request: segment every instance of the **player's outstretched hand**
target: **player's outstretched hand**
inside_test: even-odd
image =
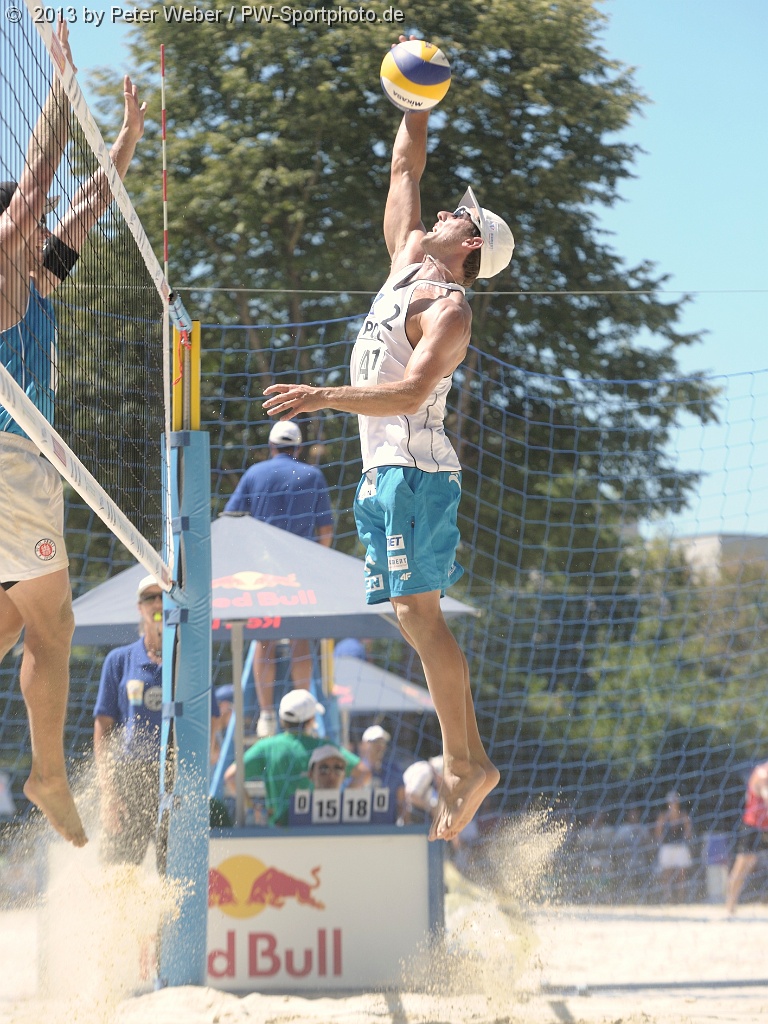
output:
[[[144,133],[145,114],[147,107],[147,102],[139,103],[138,88],[127,74],[124,78],[124,100],[125,104],[124,121],[124,127],[132,133],[137,141],[141,139]]]

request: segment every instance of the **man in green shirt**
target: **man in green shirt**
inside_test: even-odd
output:
[[[284,696],[279,706],[280,733],[257,741],[244,755],[244,775],[246,781],[261,780],[265,783],[268,825],[287,826],[291,796],[298,788],[310,788],[308,773],[310,756],[315,749],[326,744],[327,740],[314,735],[316,715],[325,713],[308,690],[295,688]],[[346,775],[352,786],[366,785],[371,775],[359,757],[342,748],[341,753],[347,767]],[[235,765],[231,765],[225,775],[225,783],[229,791],[233,793],[235,782]]]

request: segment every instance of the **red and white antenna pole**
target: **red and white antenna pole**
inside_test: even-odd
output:
[[[167,182],[168,184],[166,145],[166,129],[167,125],[165,91],[165,46],[161,43],[160,50],[161,82],[161,128],[162,150],[162,189],[163,211],[163,237],[164,271],[167,282],[168,279],[169,250],[168,241],[168,205]]]

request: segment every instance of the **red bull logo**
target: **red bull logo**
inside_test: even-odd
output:
[[[288,874],[275,867],[268,867],[257,859],[246,855],[232,856],[209,870],[209,907],[216,907],[228,916],[240,918],[256,916],[267,907],[282,908],[288,900],[294,900],[299,904],[321,910],[326,907],[313,893],[320,885],[320,867],[315,867],[310,871],[310,881]]]
[[[213,589],[236,589],[248,591],[255,591],[282,586],[299,589],[301,585],[294,572],[288,575],[281,575],[249,571],[244,571],[235,574],[215,579],[211,582]]]
[[[269,931],[244,931],[235,927],[227,930],[220,940],[222,948],[212,949],[208,956],[208,973],[211,978],[218,979],[239,977],[243,974],[249,978],[268,978],[285,974],[293,978],[334,976],[342,977],[342,932],[340,928],[318,928],[313,938],[302,929],[301,948],[283,947],[278,936]],[[317,894],[320,887],[320,867],[311,868],[308,878],[299,877],[269,866],[250,855],[231,856],[209,870],[209,907],[218,908],[222,914],[235,918],[248,918],[259,914],[269,907],[280,910],[289,902],[321,912],[326,907]]]
[[[318,604],[315,592],[310,588],[304,588],[294,573],[282,575],[246,571],[214,579],[212,585],[214,592],[212,603],[213,609],[225,609],[231,607],[265,608],[274,609],[282,606],[313,605]],[[240,595],[235,597],[215,596],[216,589],[241,591]]]

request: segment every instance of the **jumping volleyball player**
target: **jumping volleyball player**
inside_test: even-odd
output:
[[[482,746],[473,706],[467,661],[444,619],[439,602],[445,588],[458,580],[463,570],[453,561],[458,543],[457,513],[461,491],[461,466],[444,430],[445,405],[454,370],[463,362],[470,340],[471,314],[464,290],[478,278],[489,278],[507,268],[515,245],[510,229],[500,217],[480,207],[469,187],[454,212],[442,210],[428,232],[421,220],[420,182],[426,165],[428,112],[406,112],[394,142],[389,190],[384,217],[384,233],[392,268],[357,338],[352,355],[351,386],[329,387],[277,384],[266,388],[268,414],[285,419],[326,408],[359,414],[363,474],[354,503],[358,533],[366,549],[366,594],[368,603],[392,601],[402,635],[418,653],[441,725],[445,770],[429,838],[451,840],[470,822],[485,797],[497,784],[500,776]]]
[[[28,713],[33,763],[23,791],[64,838],[81,847],[87,839],[67,781],[63,740],[69,682],[69,655],[74,626],[67,558],[63,534],[63,493],[60,477],[12,417],[0,406],[0,613],[0,660],[18,641],[23,628],[25,640],[19,681]],[[113,199],[104,172],[99,169],[77,192],[67,213],[50,233],[44,217],[58,201],[46,198],[68,140],[69,103],[57,75],[29,143],[20,182],[0,182],[0,360],[49,422],[53,421],[57,332],[50,296],[71,271],[89,231]],[[145,104],[139,105],[137,89],[127,76],[124,81],[124,124],[109,154],[123,179],[144,129]],[[59,21],[56,35],[71,64],[67,24]]]

